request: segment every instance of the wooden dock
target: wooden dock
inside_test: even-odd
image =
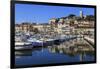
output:
[[[83,38],[92,45],[94,46],[94,39],[90,38],[86,36],[86,37]]]

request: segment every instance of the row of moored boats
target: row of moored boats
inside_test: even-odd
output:
[[[15,37],[15,50],[25,50],[32,49],[34,47],[47,46],[53,46],[55,44],[59,44],[67,40],[73,39],[77,37],[76,36],[72,36],[64,35],[55,36],[51,37],[50,35],[42,35],[38,34],[34,35],[24,35],[20,34],[22,35],[17,34]]]

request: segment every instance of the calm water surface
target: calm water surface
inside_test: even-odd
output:
[[[27,65],[34,65],[47,64],[60,63],[64,63],[77,62],[92,61],[94,61],[94,51],[89,43],[87,43],[84,39],[80,38],[76,39],[64,42],[64,43],[57,45],[50,46],[44,47],[34,48],[30,51],[16,51],[15,54],[16,54],[15,59],[15,64],[16,66]]]

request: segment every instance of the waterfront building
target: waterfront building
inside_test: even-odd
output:
[[[37,30],[37,33],[47,31],[51,30],[50,29],[50,25],[37,24],[25,23],[26,22],[19,24],[15,24],[15,32],[19,32],[28,33],[36,33],[35,30]]]
[[[33,31],[33,27],[32,24],[26,22],[19,24],[15,24],[15,31],[18,32],[24,32],[22,33],[32,32]]]
[[[22,30],[22,26],[21,28],[20,24],[15,24],[15,32],[21,32]]]
[[[65,19],[67,18],[61,17],[63,18],[59,18],[55,19],[53,18],[49,20],[49,24],[50,24],[54,32],[58,32],[56,33],[61,34],[63,33],[66,34],[70,34],[70,29],[69,22],[68,24],[66,20]]]
[[[23,23],[21,24],[22,30],[23,32],[27,33],[28,32],[32,32],[33,30],[32,24],[25,22],[27,23]]]

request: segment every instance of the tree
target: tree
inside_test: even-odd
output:
[[[87,15],[86,18],[86,20],[91,21],[95,19],[96,18],[92,15]]]
[[[76,15],[72,14],[71,14],[67,17],[70,18],[76,17]]]
[[[34,28],[33,32],[36,34],[39,33],[39,32],[38,28]]]

